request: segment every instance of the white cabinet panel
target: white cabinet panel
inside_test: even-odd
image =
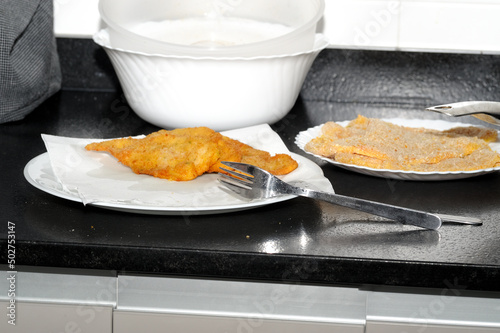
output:
[[[428,333],[469,332],[473,333],[500,332],[500,299],[488,298],[462,297],[459,291],[450,289],[435,295],[427,294],[412,294],[379,292],[367,293],[366,333],[417,333],[424,332]]]
[[[368,322],[367,325],[366,333],[423,333],[421,332],[430,333],[489,333],[500,332],[500,329],[496,328],[472,327],[464,327],[444,325],[409,324],[395,323],[372,322]]]
[[[133,327],[148,327],[147,332],[155,332],[162,328],[168,327],[173,328],[172,332],[195,332],[202,329],[204,333],[211,332],[308,332],[312,333],[335,332],[364,332],[365,316],[365,292],[352,288],[339,288],[283,284],[170,278],[162,277],[141,277],[119,276],[118,283],[124,287],[119,291],[117,305],[114,315],[114,333],[134,332]]]
[[[17,272],[15,275],[15,297],[17,301],[30,302],[39,302],[77,304],[87,304],[113,307],[116,302],[116,294],[117,290],[116,277],[108,276],[104,276],[69,274],[37,273],[33,272]],[[0,290],[9,290],[9,274],[5,271],[0,271]],[[9,300],[7,293],[0,293],[0,300]]]
[[[0,322],[0,332],[47,333],[112,333],[112,313],[116,300],[116,277],[72,274],[61,274],[22,272],[15,273],[0,271],[0,290],[6,291],[0,294],[0,308],[5,309],[3,318]],[[11,311],[15,318],[15,325],[9,324]],[[15,308],[7,308],[13,303]]]
[[[301,285],[166,277],[128,276],[113,277],[72,274],[56,274],[19,272],[16,276],[15,291],[15,326],[10,324],[7,315],[0,323],[0,332],[101,333],[171,332],[178,333],[274,333],[278,332],[336,333],[447,333],[458,332],[485,333],[500,332],[500,299],[487,294],[483,297],[465,297],[451,286],[438,294],[420,293],[373,292],[351,288]],[[0,283],[0,290],[7,291],[0,295],[0,305],[8,316],[10,300],[7,292],[11,287],[4,271]]]
[[[86,305],[77,305],[46,303],[34,303],[16,302],[15,319],[15,325],[10,324],[6,316],[0,322],[0,332],[17,333],[15,332],[30,333],[112,333],[112,308]],[[6,309],[9,303],[5,301],[0,301],[0,308]]]
[[[121,311],[118,310],[114,312],[113,320],[114,326],[113,333],[134,333],[142,331],[150,333],[171,333],[195,333],[199,332],[208,333],[276,333],[282,332],[291,333],[364,333],[364,325],[348,325],[329,323],[290,321],[270,320],[259,318],[228,317],[212,316],[164,314],[162,313],[145,313]]]

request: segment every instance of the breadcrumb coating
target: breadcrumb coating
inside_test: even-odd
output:
[[[321,135],[306,144],[305,150],[315,154],[331,158],[341,163],[363,166],[379,169],[432,172],[455,171],[470,171],[500,166],[500,155],[489,147],[488,143],[497,140],[497,131],[491,129],[475,127],[459,127],[444,131],[406,127],[393,124],[377,119],[367,118],[360,115],[345,127],[330,121],[323,125]]]

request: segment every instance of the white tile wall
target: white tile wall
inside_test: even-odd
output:
[[[399,34],[399,48],[404,49],[455,50],[475,50],[487,53],[500,51],[500,1],[420,1],[402,0]]]
[[[333,47],[342,47],[368,49],[388,49],[392,50],[396,48],[398,41],[398,32],[400,17],[400,1],[368,0],[326,0],[326,6],[325,10],[323,32],[328,36]]]
[[[98,0],[54,0],[54,31],[57,37],[66,37],[89,38],[100,28],[100,19],[98,9]]]
[[[326,0],[325,16],[321,26],[322,30],[330,38],[331,48],[347,48],[420,51],[485,53],[500,54],[500,0]],[[55,20],[55,32],[58,37],[90,38],[94,32],[98,30],[101,25],[97,8],[98,0],[54,0]]]

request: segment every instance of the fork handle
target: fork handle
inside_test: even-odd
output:
[[[293,194],[303,196],[320,200],[346,207],[383,217],[393,220],[402,224],[411,225],[433,230],[437,230],[441,227],[442,223],[441,217],[435,214],[388,204],[377,202],[351,197],[330,193],[295,187],[293,185]]]

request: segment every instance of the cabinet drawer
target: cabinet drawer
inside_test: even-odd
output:
[[[113,333],[134,333],[138,332],[159,333],[166,333],[170,332],[181,333],[194,333],[198,332],[209,333],[223,333],[227,332],[236,333],[301,333],[305,332],[310,333],[364,333],[364,325],[354,325],[338,323],[326,323],[294,321],[274,320],[259,318],[230,317],[189,315],[182,315],[158,313],[147,313],[120,311],[115,311],[113,317],[114,328]]]
[[[49,303],[37,303],[17,302],[15,309],[15,326],[8,323],[9,317],[0,321],[0,332],[28,332],[51,333],[112,333],[112,307],[106,307],[87,305],[61,304]],[[10,303],[5,301],[0,301],[0,308],[7,309]]]
[[[430,333],[500,333],[500,328],[477,327],[463,326],[437,325],[400,323],[382,322],[367,322],[366,329],[366,333],[423,333],[421,332]]]

